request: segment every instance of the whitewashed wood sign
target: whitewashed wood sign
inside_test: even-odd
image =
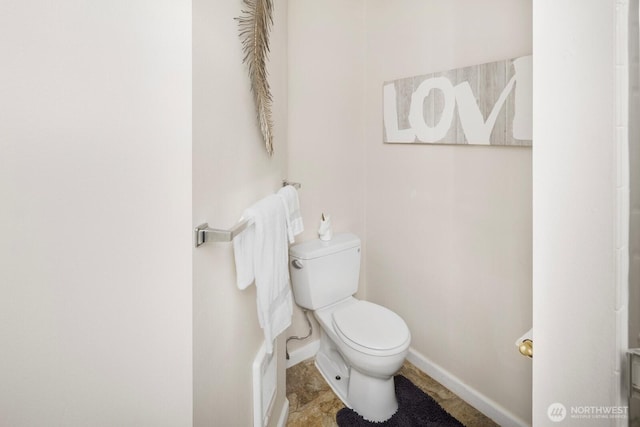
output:
[[[517,58],[478,65],[442,72],[400,79],[384,83],[383,89],[384,123],[384,143],[480,144],[491,145],[532,146],[532,55]]]

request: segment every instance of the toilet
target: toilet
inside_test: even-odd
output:
[[[321,327],[320,348],[316,356],[315,364],[324,378],[344,404],[369,421],[379,422],[387,420],[397,411],[398,405],[395,394],[393,375],[400,369],[408,352],[411,339],[410,331],[402,318],[392,311],[382,306],[353,298],[358,286],[361,252],[360,238],[351,233],[334,234],[331,241],[313,240],[294,245],[289,249],[291,277],[295,301],[299,306],[312,310]]]

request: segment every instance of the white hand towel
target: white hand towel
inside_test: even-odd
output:
[[[290,326],[292,314],[292,299],[289,276],[288,263],[287,223],[286,210],[281,198],[275,194],[266,197],[249,208],[243,213],[243,218],[253,221],[254,226],[247,229],[234,238],[234,250],[238,280],[238,287],[242,289],[246,288],[254,278],[257,290],[257,309],[259,322],[264,332],[266,350],[269,354],[273,352],[273,341],[281,333]]]
[[[286,208],[287,220],[287,227],[289,243],[293,243],[295,236],[301,233],[304,229],[300,208],[298,194],[296,188],[290,185],[287,185],[279,190],[277,194],[281,197]]]

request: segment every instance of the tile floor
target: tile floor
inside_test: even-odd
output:
[[[326,383],[316,368],[312,360],[307,360],[287,370],[287,397],[290,403],[289,415],[287,427],[336,427],[335,417],[337,412],[344,406]],[[399,373],[407,378],[438,402],[444,409],[468,427],[494,427],[498,425],[410,363],[406,361]]]

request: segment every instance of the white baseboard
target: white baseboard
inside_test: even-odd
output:
[[[528,427],[530,424],[516,416],[486,396],[469,386],[459,379],[412,348],[410,348],[407,360],[447,388],[465,401],[501,426],[508,427]]]
[[[285,427],[288,419],[289,410],[289,406],[290,404],[287,398],[285,398],[285,401],[283,405],[277,425],[277,427]]]
[[[314,340],[294,350],[289,353],[290,358],[286,362],[286,369],[294,366],[303,361],[311,358],[315,356],[318,351],[320,347],[320,340]]]

